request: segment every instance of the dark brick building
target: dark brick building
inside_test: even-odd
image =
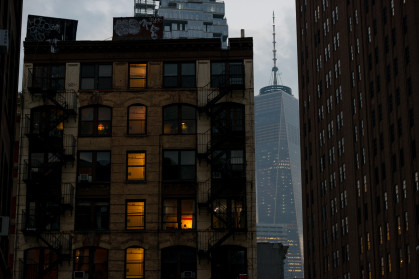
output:
[[[9,245],[10,241],[8,236],[12,202],[11,198],[12,194],[13,180],[13,151],[15,131],[15,120],[17,93],[18,89],[19,63],[19,56],[21,32],[22,0],[6,0],[0,2],[0,103],[0,254],[0,278],[7,278],[9,271],[8,265],[9,251]]]
[[[418,99],[419,82],[417,78],[419,70],[418,36],[419,24],[419,2],[406,0],[366,1],[296,0],[300,84],[299,88],[301,137],[305,267],[305,278],[417,278],[418,274],[419,172],[417,142],[419,138]]]

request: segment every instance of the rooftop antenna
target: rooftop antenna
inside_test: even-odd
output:
[[[273,59],[274,65],[272,69],[273,77],[273,85],[278,85],[278,75],[279,77],[277,63],[276,51],[277,53],[276,46],[276,40],[275,21],[275,15],[273,11]],[[282,84],[282,79],[281,82]]]

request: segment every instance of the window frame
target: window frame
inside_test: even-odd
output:
[[[163,63],[163,88],[196,88],[196,61],[189,62],[185,61],[186,62],[167,62]],[[186,70],[186,65],[193,66],[193,74],[184,74],[184,70]],[[168,73],[168,69],[165,67],[171,65],[176,66],[176,73]],[[193,80],[193,83],[188,83],[187,78]],[[174,80],[169,82],[169,79]]]
[[[66,63],[58,63],[56,64],[37,64],[33,65],[32,72],[33,70],[32,77],[32,87],[39,87],[43,90],[65,90]],[[58,69],[58,72],[53,70],[54,69]],[[39,83],[38,81],[42,81]],[[57,85],[59,86],[54,86]]]
[[[211,88],[221,88],[228,87],[232,88],[243,89],[245,85],[245,74],[244,61],[236,60],[230,61],[211,61],[210,78],[210,84]],[[237,65],[241,70],[235,71],[233,65]],[[238,79],[238,81],[234,80]]]
[[[129,63],[129,72],[128,87],[131,89],[143,89],[147,88],[147,79],[148,67],[147,63]],[[138,65],[138,68],[140,68],[144,67],[145,69],[145,74],[144,76],[140,75],[135,75],[131,73],[131,66],[133,66],[134,65]],[[133,80],[143,80],[144,82],[144,86],[133,86]],[[140,66],[141,65],[143,66]]]
[[[162,132],[165,135],[195,135],[197,132],[197,110],[195,106],[188,104],[182,103],[178,103],[176,104],[172,104],[164,106],[162,112],[163,112],[162,119],[163,119]],[[185,107],[189,108],[194,109],[194,119],[183,118],[183,112]],[[170,108],[176,108],[177,112],[177,119],[175,120],[167,119],[166,114],[168,109],[172,109]],[[182,131],[183,125],[184,125],[186,121],[190,121],[192,123],[193,120],[193,127],[190,129],[193,131],[183,133]],[[173,133],[171,128],[169,132],[165,132],[166,126],[167,124],[171,127],[173,123],[176,123],[177,131]]]
[[[77,232],[93,232],[93,231],[97,233],[102,232],[106,232],[110,230],[110,204],[109,199],[87,198],[77,198],[76,201],[75,209],[74,230]],[[101,221],[104,221],[104,224],[99,227],[97,223],[97,217],[102,215],[102,209],[100,209],[99,215],[96,209],[104,207],[105,205],[107,208],[105,219],[101,219]],[[86,225],[79,220],[85,220]],[[89,218],[86,220],[87,216]],[[88,210],[85,209],[88,208]]]
[[[125,249],[124,269],[124,278],[127,279],[141,279],[145,278],[145,251],[146,251],[143,247],[139,246],[130,246]],[[131,249],[138,249],[142,250],[143,257],[142,261],[139,262],[140,265],[142,265],[142,274],[141,274],[138,276],[128,276],[127,272],[128,266],[128,250]]]
[[[112,137],[112,118],[113,114],[112,107],[101,105],[93,105],[89,106],[79,107],[79,113],[80,117],[79,118],[78,137]],[[99,112],[101,108],[109,109],[110,115],[110,119],[108,120],[99,120]],[[93,131],[91,134],[86,133],[82,135],[82,130],[83,122],[86,123],[92,123],[92,127]],[[91,120],[84,120],[82,119],[83,115],[83,113],[82,115],[83,110],[87,110],[89,109],[93,109],[93,119]],[[107,132],[102,135],[100,135],[99,130],[99,125],[103,123],[109,123],[109,127]],[[104,130],[106,130],[105,126],[104,125]]]
[[[109,184],[111,181],[111,166],[112,168],[111,161],[112,163],[111,155],[111,151],[107,150],[79,150],[77,153],[77,185],[85,184],[87,182],[81,180],[80,173],[80,154],[82,153],[86,153],[91,152],[92,156],[91,161],[92,159],[91,166],[92,170],[91,171],[91,180],[90,182],[88,178],[87,184]],[[97,157],[98,153],[109,153],[109,179],[107,180],[97,180],[96,176],[97,172]],[[84,167],[88,169],[88,166]],[[87,173],[83,173],[81,174],[85,174]]]
[[[147,135],[147,106],[146,106],[142,104],[131,104],[127,109],[127,135],[134,136],[143,136]],[[144,119],[130,119],[130,109],[134,107],[144,107],[145,110],[144,115]],[[142,132],[144,133],[134,133],[130,132],[130,127],[135,125],[130,125],[130,121],[137,121],[144,122],[143,125],[143,129],[139,129],[144,131]]]
[[[196,200],[193,198],[181,197],[183,198],[175,198],[172,197],[168,198],[163,198],[162,203],[162,230],[165,231],[192,231],[196,230],[197,223],[197,219]],[[192,224],[191,228],[182,228],[182,220],[183,216],[187,216],[191,214],[183,213],[182,208],[182,202],[184,201],[192,201],[192,210],[193,208],[192,217]],[[166,221],[167,216],[166,209],[166,201],[176,201],[176,222],[170,222]],[[167,224],[176,224],[175,228],[171,227],[167,228]]]
[[[195,182],[197,177],[196,170],[197,172],[196,154],[197,154],[195,149],[164,149],[162,153],[163,158],[162,163],[162,181],[165,182]],[[168,152],[176,152],[178,153],[177,160],[177,164],[175,165],[168,165],[165,161],[165,153]],[[182,152],[194,152],[194,163],[193,165],[187,164],[181,164],[182,160]],[[193,171],[194,173],[193,178],[187,179],[181,177],[182,175],[182,167],[188,167],[193,166]],[[175,168],[176,167],[176,178],[170,177],[173,171],[167,168]],[[169,178],[166,177],[169,176]]]
[[[138,199],[134,200],[130,199],[125,201],[125,230],[128,231],[141,231],[145,230],[146,224],[146,200],[144,199]],[[129,214],[128,210],[129,204],[129,203],[133,203],[132,202],[142,203],[143,209],[142,216],[141,214],[139,215]],[[128,223],[128,217],[131,216],[138,216],[143,218],[142,226],[139,227],[141,228],[129,228]]]
[[[75,270],[76,271],[84,271],[92,278],[98,278],[95,276],[97,271],[96,265],[100,264],[104,265],[106,268],[106,273],[104,277],[102,278],[108,278],[109,274],[109,251],[108,249],[97,246],[84,246],[73,250],[73,274]],[[97,256],[98,251],[106,251],[106,261],[102,263],[98,263],[96,262]],[[87,251],[88,251],[88,256],[77,256],[77,251],[82,251],[80,250]],[[80,257],[83,261],[85,257],[86,258],[88,259],[87,262],[77,263],[76,259],[80,260]],[[88,270],[84,270],[79,266],[83,266],[83,265],[88,267]],[[79,265],[78,269],[76,266]]]
[[[113,63],[81,63],[80,66],[80,71],[79,84],[80,90],[112,90],[113,88],[113,72],[114,70]],[[100,75],[100,70],[101,66],[110,66],[111,68],[111,72],[109,76],[105,75]],[[93,88],[88,87],[84,88],[83,81],[83,79],[93,79]],[[94,67],[93,71],[95,73],[91,74],[84,73],[84,71],[88,71],[83,69],[85,66],[86,68],[89,66]],[[110,86],[103,86],[104,81],[100,81],[105,79],[109,82],[110,80]]]
[[[138,151],[127,151],[126,154],[126,179],[127,183],[135,183],[146,182],[146,175],[147,159],[147,155],[145,150],[140,150]],[[144,154],[144,165],[129,165],[129,154]],[[129,177],[129,170],[130,166],[132,168],[143,168],[143,175],[144,179],[134,179],[130,180]]]

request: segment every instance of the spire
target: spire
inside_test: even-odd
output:
[[[272,69],[273,79],[273,85],[278,85],[278,71],[276,53],[276,40],[275,23],[275,15],[273,11],[273,59],[274,65]]]

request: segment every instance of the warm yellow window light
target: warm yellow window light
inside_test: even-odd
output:
[[[188,128],[187,124],[184,122],[182,122],[181,125],[182,131],[186,131]]]
[[[126,251],[126,278],[144,278],[144,249],[142,248],[128,248]]]
[[[143,153],[129,153],[128,156],[128,172],[127,179],[130,180],[136,181],[141,180],[145,180],[145,153],[141,152]]]
[[[143,201],[133,201],[127,203],[127,229],[144,229],[145,227],[144,216],[145,210]]]
[[[59,130],[62,131],[63,129],[63,122],[61,122],[55,127]]]
[[[105,130],[105,126],[101,123],[99,123],[98,126],[98,131],[102,131]]]

